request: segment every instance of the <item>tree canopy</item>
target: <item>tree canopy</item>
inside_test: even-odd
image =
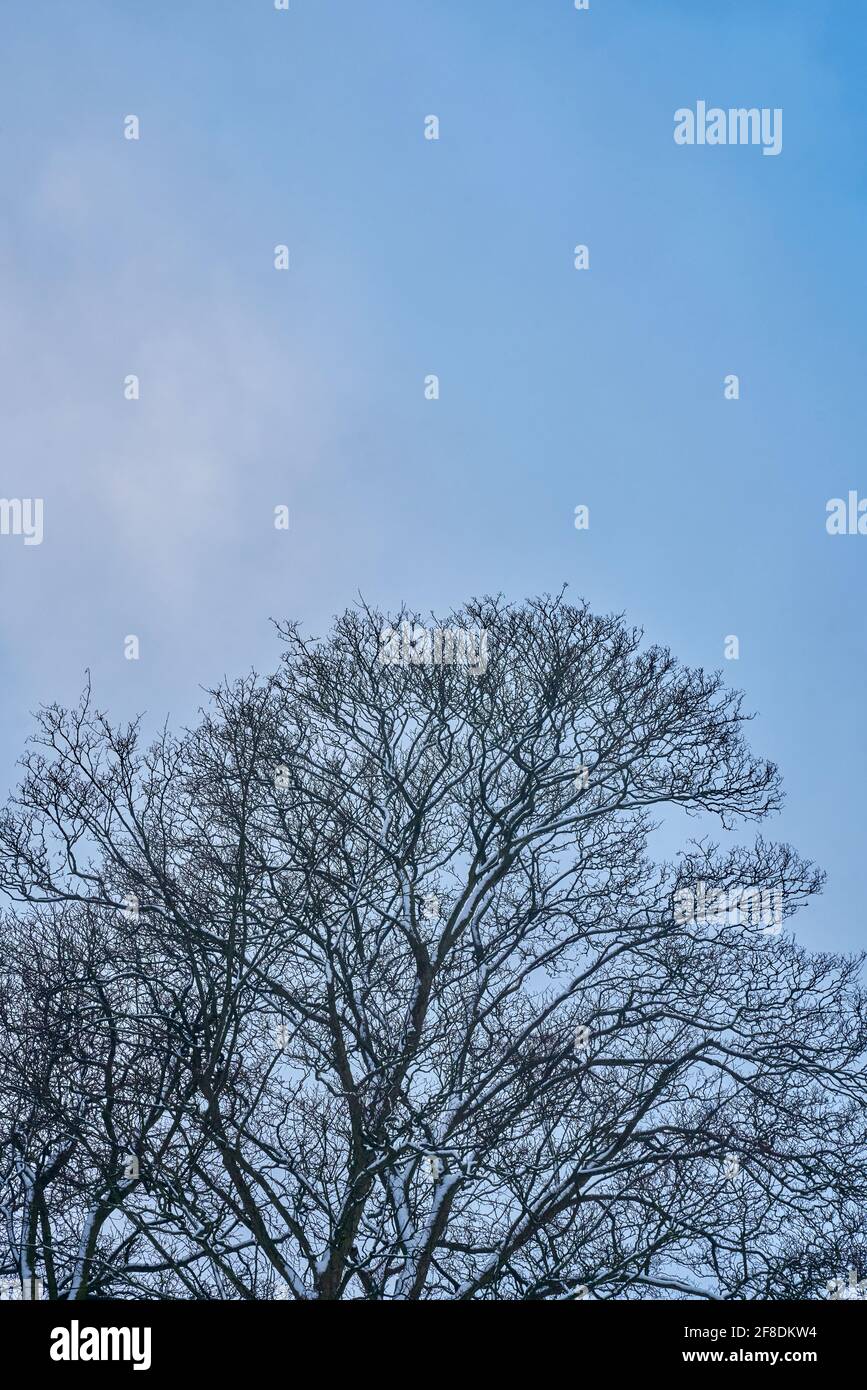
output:
[[[77,708],[42,708],[16,790],[0,820],[0,884],[8,901],[0,925],[0,1184],[6,1277],[42,1279],[49,1297],[527,1300],[575,1298],[815,1298],[863,1252],[867,1162],[864,1115],[867,1020],[858,959],[802,949],[788,923],[821,888],[822,874],[787,845],[689,839],[673,862],[655,862],[648,841],[659,816],[678,809],[731,830],[771,814],[782,802],[777,768],[748,751],[742,698],[715,674],[687,668],[615,616],[601,617],[559,595],[514,605],[490,596],[439,619],[353,607],[321,641],[279,623],[284,653],[274,674],[246,676],[212,691],[195,727],[145,740],[140,721],[118,728],[85,691]],[[748,889],[777,893],[785,927],[771,930],[728,911],[685,919],[676,902],[700,882],[722,902]],[[447,660],[431,640],[383,652],[383,633],[417,629],[485,634],[485,662]]]

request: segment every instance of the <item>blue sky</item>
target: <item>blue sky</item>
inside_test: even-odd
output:
[[[39,701],[75,699],[89,666],[99,703],[116,714],[191,719],[204,684],[277,660],[270,617],[296,617],[317,632],[359,592],[381,605],[445,609],[474,593],[503,590],[514,599],[567,584],[600,611],[621,611],[689,663],[722,668],[756,712],[751,744],[782,765],[788,805],[765,829],[828,869],[826,894],[796,925],[807,945],[852,948],[864,942],[862,907],[866,538],[826,535],[826,500],[867,486],[864,458],[867,7],[842,0],[593,0],[586,14],[566,0],[295,0],[284,14],[269,0],[155,0],[144,5],[5,0],[0,98],[4,209],[0,247],[2,496],[45,498],[45,543],[0,536],[0,658],[4,675],[0,778],[7,787]],[[776,159],[753,147],[677,147],[672,113],[701,99],[710,105],[782,107],[784,144]],[[273,270],[275,244],[290,245],[291,271]],[[590,271],[574,271],[574,244],[590,246]],[[126,374],[140,375],[141,400],[123,399]],[[126,634],[140,636],[141,660],[123,660]],[[725,374],[740,376],[741,399],[723,399]],[[739,635],[740,660],[723,661],[725,635]],[[290,506],[289,533],[272,526],[276,504]],[[126,114],[140,117],[140,141],[122,138]],[[574,506],[590,506],[590,530],[575,531]],[[424,400],[426,374],[440,376],[440,400]],[[440,140],[422,138],[427,114],[439,116]]]

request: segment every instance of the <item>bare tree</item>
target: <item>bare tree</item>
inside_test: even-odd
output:
[[[742,701],[714,675],[684,668],[615,617],[599,618],[559,596],[512,607],[499,598],[474,601],[442,622],[403,612],[389,619],[360,604],[320,643],[283,624],[279,671],[216,689],[196,728],[143,746],[139,723],[119,730],[84,697],[77,709],[44,708],[19,788],[0,821],[0,883],[13,903],[4,920],[2,1130],[7,1269],[43,1272],[53,1296],[517,1299],[818,1296],[863,1251],[867,1171],[864,1118],[867,1023],[857,960],[803,951],[788,932],[725,906],[748,892],[773,894],[787,920],[821,887],[821,874],[784,845],[690,841],[674,863],[652,862],[647,841],[664,811],[716,817],[725,831],[774,811],[781,800],[777,769],[747,752]],[[685,914],[678,905],[699,886],[716,911]],[[467,632],[484,634],[485,661],[468,642]]]

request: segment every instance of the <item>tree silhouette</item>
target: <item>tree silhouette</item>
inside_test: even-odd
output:
[[[685,668],[615,617],[599,617],[554,595],[511,607],[501,597],[473,601],[444,621],[352,608],[321,643],[282,623],[283,657],[276,672],[215,689],[195,728],[144,746],[139,723],[116,729],[85,692],[77,709],[43,708],[18,790],[0,820],[0,882],[11,903],[2,920],[0,1124],[6,1275],[42,1278],[50,1297],[397,1299],[820,1298],[863,1251],[867,1174],[864,1114],[867,1029],[858,960],[805,952],[792,937],[725,910],[684,921],[678,897],[700,883],[723,904],[750,888],[778,892],[787,920],[821,887],[821,874],[786,845],[690,841],[672,864],[650,859],[647,839],[664,810],[715,816],[726,831],[776,810],[781,796],[776,768],[747,751],[741,698],[713,675]],[[485,635],[485,662],[471,642],[431,638],[431,632]]]

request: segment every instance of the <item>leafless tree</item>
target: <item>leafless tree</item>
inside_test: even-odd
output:
[[[685,668],[615,617],[600,618],[558,595],[511,607],[500,598],[475,601],[427,629],[485,632],[487,661],[473,665],[425,639],[386,651],[384,630],[420,631],[418,615],[350,609],[321,643],[280,624],[285,651],[277,673],[221,686],[193,729],[146,745],[138,723],[120,730],[93,706],[89,688],[76,709],[42,709],[19,789],[0,820],[0,882],[11,903],[2,922],[0,1128],[7,1273],[42,1276],[51,1297],[374,1299],[755,1298],[816,1297],[864,1251],[866,1018],[857,959],[805,952],[790,934],[720,914],[684,920],[677,897],[700,882],[711,892],[777,891],[787,920],[821,887],[821,874],[786,845],[691,840],[674,863],[652,861],[647,841],[664,812],[716,817],[726,832],[773,812],[781,801],[777,769],[747,752],[742,701],[715,675]]]

